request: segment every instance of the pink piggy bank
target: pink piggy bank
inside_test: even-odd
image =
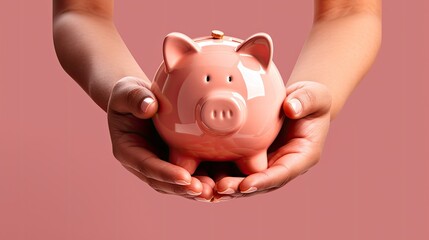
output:
[[[201,161],[234,161],[244,174],[249,174],[261,171],[267,168],[267,150],[276,137],[283,123],[284,117],[282,110],[282,105],[286,95],[285,86],[280,74],[273,61],[273,45],[270,36],[264,33],[255,34],[244,41],[236,38],[224,36],[222,32],[214,30],[211,36],[199,38],[193,40],[182,33],[172,33],[166,36],[163,45],[163,54],[164,60],[157,71],[152,88],[159,102],[159,109],[153,120],[155,126],[160,135],[170,148],[169,161],[188,170],[192,175]]]

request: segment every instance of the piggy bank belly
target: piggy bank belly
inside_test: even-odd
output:
[[[281,111],[284,95],[279,92],[281,96],[277,96],[277,101],[271,98],[261,97],[243,101],[234,99],[234,94],[228,93],[218,94],[214,97],[202,97],[193,108],[191,104],[186,105],[190,117],[182,119],[177,110],[186,106],[176,106],[165,109],[161,107],[153,120],[160,135],[170,147],[170,162],[183,167],[192,173],[201,161],[235,161],[242,173],[249,174],[264,170],[267,166],[267,149],[275,139],[283,123],[283,115]],[[168,103],[175,102],[167,99]]]

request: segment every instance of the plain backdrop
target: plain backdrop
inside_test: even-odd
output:
[[[385,1],[383,8],[383,43],[378,57],[373,67],[350,98],[337,119],[333,122],[321,162],[307,173],[279,190],[268,194],[216,204],[207,204],[158,193],[123,168],[112,155],[105,113],[94,104],[70,77],[64,73],[56,58],[52,38],[52,1],[1,1],[0,21],[0,239],[128,239],[391,239],[429,240],[429,20],[429,3],[425,1]],[[162,59],[161,47],[164,35],[177,30],[193,37],[209,35],[212,29],[220,29],[227,35],[244,38],[261,31],[269,33],[274,40],[274,59],[283,77],[287,79],[311,26],[312,20],[312,1],[167,1],[116,1],[115,19],[118,28],[128,46],[148,76],[152,77]]]

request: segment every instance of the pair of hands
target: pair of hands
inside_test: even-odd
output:
[[[114,155],[124,167],[141,179],[158,192],[176,195],[195,200],[209,202],[215,202],[228,200],[239,197],[250,196],[271,191],[281,187],[296,177],[305,172],[319,161],[330,124],[330,116],[331,96],[328,88],[318,82],[304,81],[295,83],[287,87],[287,96],[283,105],[284,112],[287,117],[281,131],[268,151],[268,168],[264,171],[246,176],[242,176],[232,163],[202,163],[192,177],[184,168],[172,164],[162,159],[168,159],[168,147],[159,136],[150,118],[156,113],[158,106],[155,97],[150,90],[151,82],[134,77],[125,77],[116,83],[111,94],[108,107],[108,121]]]

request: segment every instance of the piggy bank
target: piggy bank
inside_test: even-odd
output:
[[[226,36],[220,31],[214,30],[210,36],[192,39],[182,33],[170,33],[165,37],[163,45],[163,61],[158,69],[153,82],[152,90],[157,98],[159,106],[157,114],[153,118],[154,125],[161,137],[169,146],[169,161],[188,170],[192,174],[201,161],[234,161],[244,174],[249,174],[261,171],[267,168],[267,150],[278,134],[283,123],[284,117],[282,110],[282,104],[286,96],[285,86],[281,76],[273,61],[273,44],[270,36],[264,33],[255,34],[244,41],[240,39]]]

